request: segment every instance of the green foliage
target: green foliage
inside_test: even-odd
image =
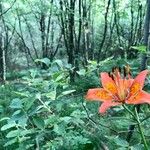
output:
[[[108,115],[102,116],[98,115],[98,109],[99,105],[96,101],[95,103],[87,102],[83,98],[87,89],[100,86],[99,83],[99,73],[103,71],[107,71],[115,64],[121,65],[126,62],[119,59],[118,60],[108,59],[107,61],[103,61],[98,64],[94,61],[89,63],[87,68],[83,68],[77,72],[76,82],[70,86],[69,81],[69,73],[70,67],[60,60],[53,61],[47,70],[35,69],[27,70],[23,76],[19,78],[19,82],[9,81],[11,82],[0,87],[1,100],[0,103],[0,126],[1,130],[0,137],[0,145],[2,149],[35,149],[35,148],[43,150],[47,149],[54,150],[78,150],[76,149],[85,150],[92,150],[101,149],[105,146],[111,150],[115,149],[119,150],[130,149],[134,150],[138,149],[143,149],[143,146],[140,141],[140,137],[136,129],[131,142],[129,144],[126,140],[129,125],[135,124],[135,122],[128,113],[124,112],[121,106],[115,107],[108,111]],[[150,119],[146,119],[142,124],[145,128],[144,132],[148,137],[150,132],[148,123]],[[133,73],[137,75],[138,65],[138,60],[133,61],[128,61],[128,63],[133,65]],[[142,108],[142,113],[140,113],[140,117],[144,119],[148,114],[149,108],[144,106]],[[134,109],[131,105],[130,110]]]
[[[146,53],[146,46],[142,45],[138,46],[134,46],[130,47],[132,48],[139,51],[141,53]]]
[[[83,120],[85,117],[85,113],[81,110],[77,111],[78,107],[77,102],[73,102],[69,99],[69,95],[71,95],[76,91],[70,87],[68,83],[69,81],[68,71],[65,67],[60,60],[56,60],[51,66],[48,70],[29,70],[28,75],[24,76],[20,79],[21,84],[16,86],[14,83],[15,88],[14,93],[15,97],[6,97],[10,99],[10,101],[7,101],[7,107],[9,107],[12,113],[5,114],[0,121],[1,128],[1,132],[7,136],[5,137],[3,136],[4,148],[7,147],[13,149],[20,149],[23,147],[26,149],[34,149],[34,147],[39,147],[42,149],[61,149],[59,148],[67,149],[68,147],[72,147],[72,149],[83,149],[86,145],[91,144],[89,139],[82,130],[81,126],[85,126]],[[4,114],[3,106],[1,104],[1,110]],[[82,113],[83,115],[79,117]]]

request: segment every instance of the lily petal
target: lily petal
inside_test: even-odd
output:
[[[99,112],[103,114],[104,113],[111,107],[114,106],[121,105],[123,103],[116,102],[106,101],[108,102],[103,102],[100,107],[99,110]]]
[[[140,72],[140,74],[135,78],[133,83],[130,89],[130,95],[132,96],[136,94],[139,90],[143,90],[141,89],[143,88],[145,79],[149,71],[147,70],[143,70],[145,71]]]
[[[139,104],[146,103],[150,104],[150,94],[142,90],[135,96],[133,96],[129,98],[126,102],[126,103],[131,104]]]
[[[114,95],[115,94],[117,93],[117,89],[115,83],[112,79],[113,78],[109,77],[108,73],[104,72],[105,73],[101,73],[101,79],[102,85],[104,88],[105,89],[109,92]]]
[[[134,79],[127,79],[129,80],[125,79],[126,88],[130,88],[132,85],[134,81]]]
[[[112,97],[105,89],[101,88],[95,88],[93,89],[89,89],[86,96],[86,99],[89,100],[104,101],[111,101],[112,99]]]

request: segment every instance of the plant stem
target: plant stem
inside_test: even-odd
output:
[[[144,145],[145,150],[148,150],[148,146],[146,142],[146,141],[142,128],[141,124],[137,111],[136,107],[135,109],[135,113],[137,120],[138,125],[137,123],[139,131]]]
[[[136,115],[131,111],[129,110],[131,109],[127,109],[129,108],[124,105],[122,105],[126,111],[130,113],[137,122],[138,122],[137,119]]]
[[[134,118],[137,122],[138,127],[142,140],[144,145],[144,149],[147,150],[148,150],[148,146],[146,142],[146,141],[142,128],[140,120],[138,114],[136,106],[135,109],[135,114],[131,111],[124,105],[123,104],[124,109],[130,113]]]

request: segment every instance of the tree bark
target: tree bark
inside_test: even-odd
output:
[[[71,64],[73,69],[71,70],[70,71],[70,82],[74,82],[75,78],[75,46],[74,37],[75,39],[74,30],[74,18],[75,4],[75,0],[70,0],[70,2],[66,1],[64,1],[60,0],[60,7],[61,11],[62,11],[60,16],[61,18],[61,24],[62,32],[64,40],[65,46],[67,51],[68,59],[68,63]],[[65,5],[65,9],[64,11],[64,7]],[[64,14],[65,12],[65,16]]]
[[[6,77],[6,66],[5,55],[4,42],[4,38],[3,33],[5,29],[4,28],[4,23],[3,16],[1,15],[0,17],[0,80],[4,83],[5,83]],[[3,14],[2,6],[2,2],[0,2],[0,10],[1,14],[2,14]],[[7,36],[6,38],[8,38]]]
[[[103,38],[100,44],[100,48],[99,49],[97,62],[99,63],[100,62],[100,58],[101,52],[105,42],[107,32],[108,22],[108,13],[110,5],[111,0],[108,0],[108,1],[105,14],[105,24],[104,29]]]

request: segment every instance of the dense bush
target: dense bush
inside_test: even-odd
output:
[[[138,147],[142,149],[142,144],[140,144],[140,137],[136,130],[130,144],[126,140],[129,125],[135,124],[135,122],[128,113],[124,112],[121,106],[115,107],[109,111],[107,115],[102,116],[98,114],[98,102],[92,103],[84,101],[85,92],[90,88],[99,86],[99,79],[98,75],[100,71],[107,71],[107,68],[111,68],[111,65],[117,62],[109,59],[106,62],[102,62],[98,65],[93,62],[89,63],[88,70],[83,68],[78,72],[78,76],[75,83],[72,85],[69,84],[69,66],[64,65],[62,61],[57,60],[52,63],[48,70],[32,69],[28,71],[24,76],[15,81],[9,81],[6,85],[2,85],[0,89],[1,98],[0,105],[0,117],[1,115],[0,123],[1,129],[0,140],[0,144],[3,149],[33,149],[68,150],[72,149],[91,150],[103,149],[104,147],[108,147],[113,150],[114,148],[120,150],[129,148],[128,149],[136,150]],[[149,141],[149,124],[148,126],[149,119],[147,118],[143,123],[145,134]],[[144,105],[140,114],[140,118],[145,118],[148,114],[150,108]],[[138,65],[135,60],[132,64],[135,74],[138,69]],[[123,64],[118,60],[117,64]],[[129,109],[133,109],[131,105]]]

